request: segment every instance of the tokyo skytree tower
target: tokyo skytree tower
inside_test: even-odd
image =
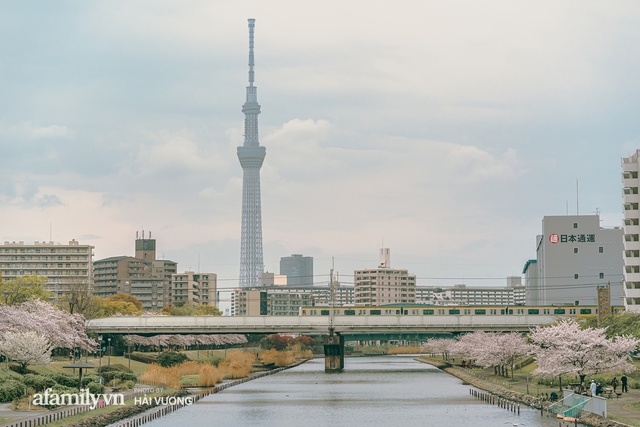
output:
[[[239,286],[244,287],[255,286],[259,285],[259,279],[264,270],[263,257],[260,179],[260,169],[266,154],[266,148],[259,145],[258,126],[258,115],[260,111],[260,106],[257,101],[257,89],[254,85],[254,35],[255,19],[248,19],[249,35],[249,85],[246,89],[246,101],[243,105],[242,111],[245,115],[244,126],[244,145],[237,148],[237,153],[243,172],[242,226],[241,235],[241,252]]]

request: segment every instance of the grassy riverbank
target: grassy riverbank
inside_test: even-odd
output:
[[[509,399],[521,402],[530,406],[539,407],[531,402],[546,398],[553,390],[560,395],[558,382],[543,384],[538,384],[531,374],[536,367],[535,363],[530,364],[514,372],[514,379],[494,375],[493,369],[472,368],[470,369],[452,365],[453,361],[446,361],[440,358],[421,356],[417,359],[435,366],[479,388]],[[631,389],[620,398],[614,397],[607,400],[608,419],[634,427],[640,427],[640,389]],[[592,425],[600,425],[596,419]]]

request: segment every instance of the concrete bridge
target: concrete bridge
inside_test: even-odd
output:
[[[92,332],[106,334],[132,334],[145,335],[168,334],[216,334],[295,333],[317,335],[327,333],[330,320],[328,316],[258,316],[254,317],[204,316],[154,316],[126,317],[122,316],[96,319],[87,322],[87,328]],[[462,333],[480,330],[498,332],[525,332],[536,326],[554,322],[558,317],[551,315],[504,315],[466,316],[462,315],[450,316],[389,315],[385,316],[335,316],[334,321],[334,331],[341,334],[403,333]]]
[[[398,335],[408,337],[423,337],[429,335],[466,333],[480,330],[490,332],[527,332],[533,327],[554,322],[557,318],[551,315],[495,315],[475,316],[455,315],[451,316],[389,315],[379,316],[335,316],[331,330],[329,316],[260,316],[256,317],[224,316],[161,316],[115,317],[96,319],[87,322],[87,327],[90,331],[101,334],[127,334],[146,335],[169,334],[256,334],[293,333],[324,336],[325,368],[326,372],[339,371],[344,368],[344,345],[345,337],[370,336],[375,334]]]

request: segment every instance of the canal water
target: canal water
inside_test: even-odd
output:
[[[463,426],[482,427],[511,426],[558,426],[558,421],[552,418],[542,418],[539,411],[522,406],[520,416],[498,407],[481,402],[469,394],[470,385],[463,385],[462,381],[429,365],[414,361],[412,356],[380,356],[372,357],[347,358],[344,373],[324,374],[324,359],[315,359],[290,370],[244,383],[209,396],[192,405],[145,425],[156,427],[183,426],[255,426],[278,427],[327,426],[389,426],[393,427],[430,426]]]

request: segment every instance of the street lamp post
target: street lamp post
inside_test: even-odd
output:
[[[101,368],[102,352],[102,335],[99,335],[98,337],[99,349],[99,369],[98,373],[100,374],[100,379],[102,378],[101,374],[102,374]],[[102,381],[99,382],[102,383]]]
[[[108,357],[108,366],[110,369],[110,364],[111,348],[110,344],[111,340],[110,336],[107,340],[108,340],[108,351],[107,349]]]

